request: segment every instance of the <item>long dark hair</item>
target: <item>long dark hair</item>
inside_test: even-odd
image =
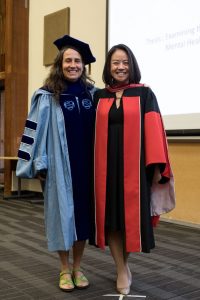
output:
[[[73,47],[69,46],[71,47],[65,47],[60,50],[54,61],[50,69],[49,75],[47,77],[44,82],[44,87],[53,93],[56,99],[57,100],[58,100],[60,95],[67,87],[66,79],[64,76],[62,69],[63,56],[65,51],[69,48],[71,49],[71,48],[79,52],[78,50]],[[91,87],[94,85],[94,81],[86,74],[86,71],[85,64],[83,70],[81,77],[79,78],[86,87]]]
[[[141,79],[141,74],[138,63],[131,49],[127,46],[123,44],[120,44],[113,46],[109,51],[107,55],[106,61],[104,66],[102,78],[104,83],[107,85],[111,86],[114,84],[113,79],[113,78],[111,75],[110,68],[111,70],[111,58],[114,52],[119,49],[125,51],[128,57],[129,67],[129,83],[139,83]]]

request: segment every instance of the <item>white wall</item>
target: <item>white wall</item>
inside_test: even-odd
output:
[[[42,86],[43,82],[47,75],[50,68],[43,66],[43,53],[44,27],[44,16],[65,8],[70,7],[70,35],[86,42],[90,45],[93,54],[96,58],[97,61],[91,65],[91,78],[95,81],[95,85],[99,87],[103,87],[102,76],[102,72],[105,59],[106,31],[106,0],[38,0],[29,0],[29,76],[28,93],[29,105],[33,92],[37,89]],[[41,191],[39,181],[35,179],[36,180],[22,180],[22,190]],[[17,190],[17,182],[16,178],[13,178],[13,185],[12,190]]]
[[[48,73],[49,68],[43,67],[43,47],[44,31],[43,27],[44,23],[44,16],[62,9],[69,7],[70,9],[70,35],[89,43],[93,53],[97,60],[96,63],[92,64],[91,76],[95,81],[97,86],[104,87],[101,79],[103,66],[105,59],[106,20],[106,0],[62,0],[30,0],[29,13],[29,102],[34,91],[42,85],[44,80]]]

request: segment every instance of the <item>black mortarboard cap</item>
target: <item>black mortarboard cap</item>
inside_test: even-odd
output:
[[[96,61],[96,59],[92,54],[91,50],[88,44],[81,41],[77,39],[73,38],[68,35],[64,35],[64,36],[58,39],[53,42],[60,51],[63,47],[69,46],[73,47],[79,51],[81,55],[85,65],[92,63]]]

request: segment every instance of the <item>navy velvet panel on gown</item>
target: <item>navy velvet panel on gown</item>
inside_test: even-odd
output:
[[[85,240],[89,238],[91,233],[91,206],[93,194],[92,178],[93,176],[93,136],[94,130],[95,110],[91,96],[86,87],[79,81],[75,83],[68,83],[68,89],[60,95],[60,103],[63,113],[65,121],[66,132],[69,154],[72,178],[75,219],[77,235],[77,240]]]

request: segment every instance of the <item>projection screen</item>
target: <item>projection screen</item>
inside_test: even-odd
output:
[[[142,74],[142,78],[141,82],[150,86],[155,93],[164,119],[165,128],[169,131],[171,130],[181,134],[189,133],[199,135],[200,131],[200,0],[139,0],[108,0],[108,50],[114,45],[119,43],[123,43],[129,46],[133,51],[138,61]]]

